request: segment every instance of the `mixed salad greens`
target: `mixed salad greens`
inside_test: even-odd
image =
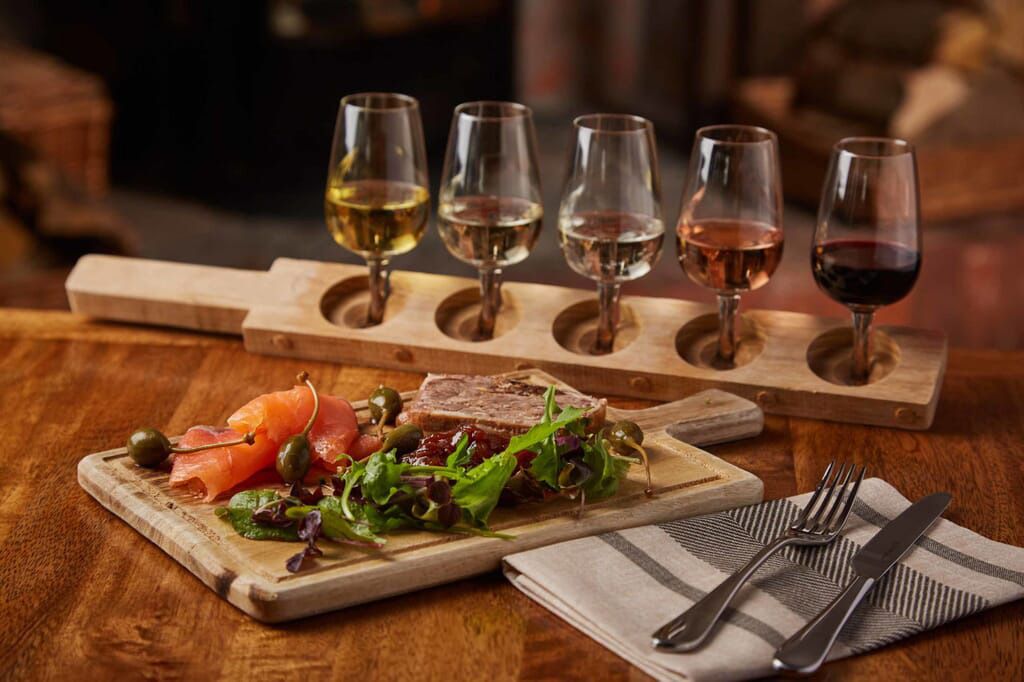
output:
[[[287,561],[288,571],[298,571],[312,558],[323,554],[316,543],[320,539],[372,548],[384,546],[386,533],[404,530],[467,533],[509,538],[488,528],[488,520],[499,501],[513,503],[564,496],[584,502],[613,496],[631,464],[648,461],[642,446],[643,434],[633,423],[621,423],[595,433],[588,433],[586,411],[575,407],[560,408],[555,401],[555,386],[546,390],[544,418],[525,433],[512,437],[504,449],[474,464],[473,445],[465,434],[440,466],[404,460],[398,448],[383,449],[360,461],[342,453],[337,460],[348,464],[343,472],[308,490],[296,481],[285,495],[269,489],[238,492],[217,513],[241,535],[249,539],[305,542],[305,547]],[[629,456],[636,451],[642,459]]]

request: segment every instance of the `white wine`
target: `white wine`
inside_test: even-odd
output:
[[[534,245],[542,225],[543,209],[539,204],[520,198],[490,196],[467,196],[441,203],[438,210],[438,229],[444,243],[451,254],[463,262],[479,267],[483,266],[504,267],[518,263],[526,259]]]
[[[426,188],[410,183],[381,180],[361,180],[329,186],[325,196],[325,211],[328,227],[336,242],[345,248],[367,258],[385,258],[405,253],[413,249],[423,237],[428,218],[430,199]]]
[[[608,211],[592,211],[571,214],[562,216],[560,222],[561,245],[567,262],[574,271],[593,280],[607,282],[623,282],[637,279],[649,273],[660,256],[664,234],[664,226],[662,220],[645,215]]]

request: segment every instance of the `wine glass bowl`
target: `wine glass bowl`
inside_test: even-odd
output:
[[[921,266],[921,242],[916,161],[913,146],[903,140],[874,137],[853,137],[841,140],[834,146],[823,186],[811,256],[812,273],[819,288],[836,301],[848,307],[853,315],[849,383],[863,384],[879,377],[872,367],[877,359],[872,352],[871,324],[874,313],[879,307],[897,302],[906,296],[914,286]]]
[[[327,226],[335,241],[344,248],[367,260],[369,300],[366,312],[365,327],[379,324],[383,319],[386,300],[390,292],[387,268],[390,258],[409,252],[418,245],[424,234],[430,210],[425,148],[418,104],[414,98],[395,93],[362,93],[345,96],[340,102],[330,157],[324,203]]]
[[[543,216],[532,114],[528,108],[518,103],[482,101],[460,104],[454,111],[442,176],[438,214],[438,231],[450,255],[478,269],[480,282],[480,304],[475,330],[468,338],[473,341],[493,338],[498,314],[502,306],[501,283],[503,269],[527,259],[542,228]]]
[[[717,293],[719,314],[717,349],[709,365],[721,369],[737,367],[737,348],[742,335],[737,333],[736,317],[741,293],[762,287],[768,282],[781,260],[783,250],[781,173],[779,169],[778,146],[775,134],[761,127],[735,125],[716,125],[702,128],[696,132],[676,233],[680,266],[691,280]]]
[[[598,287],[598,320],[590,353],[599,354],[612,353],[620,320],[619,300],[622,284],[642,277],[649,273],[660,257],[664,234],[661,210],[661,193],[653,124],[638,116],[615,114],[590,114],[574,120],[574,143],[559,211],[559,236],[565,260],[573,271],[596,282]]]

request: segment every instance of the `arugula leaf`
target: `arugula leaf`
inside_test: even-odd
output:
[[[364,497],[379,505],[386,504],[395,492],[399,490],[402,474],[407,466],[397,463],[397,450],[392,450],[386,453],[380,452],[371,455],[365,462],[365,471],[360,482],[360,488]]]
[[[598,435],[584,444],[584,463],[592,469],[592,473],[582,485],[588,499],[593,500],[601,499],[613,495],[617,490],[620,479],[625,476],[633,460],[616,455],[608,450],[605,439]]]
[[[446,459],[445,465],[449,468],[459,467],[463,467],[470,462],[471,454],[468,449],[469,440],[468,435],[463,434],[455,449]]]
[[[534,449],[539,453],[530,464],[529,473],[536,479],[546,484],[553,489],[558,490],[558,474],[563,467],[554,434],[561,428],[567,428],[574,432],[582,431],[582,420],[585,410],[574,407],[567,407],[561,410],[555,419],[556,406],[555,397],[556,389],[554,385],[548,387],[545,396],[545,414],[543,420],[522,436],[513,439],[506,452],[516,452],[526,449]],[[528,442],[528,437],[537,438],[533,444],[522,446],[515,439],[523,437],[523,442]]]
[[[466,472],[465,476],[457,481],[452,489],[452,497],[455,503],[463,509],[464,514],[474,525],[486,527],[487,519],[497,504],[501,492],[517,465],[517,459],[507,451],[485,460],[480,464]],[[517,448],[516,452],[524,448]]]
[[[254,511],[267,504],[281,499],[276,491],[265,489],[238,492],[230,499],[227,506],[217,508],[215,514],[220,518],[230,522],[238,534],[249,539],[260,540],[298,541],[297,528],[291,526],[283,527],[263,525],[253,521],[252,516]]]

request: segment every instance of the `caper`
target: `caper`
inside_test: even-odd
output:
[[[645,491],[647,495],[652,495],[653,491],[649,458],[646,451],[642,446],[644,438],[643,432],[635,422],[624,420],[620,420],[604,431],[604,436],[608,441],[612,449],[622,455],[629,455],[635,452],[639,454],[643,462],[645,468],[647,483]]]
[[[135,463],[142,467],[155,468],[167,458],[171,452],[171,444],[168,438],[158,430],[150,428],[141,428],[132,433],[127,440],[127,448],[128,454]]]
[[[314,403],[313,411],[303,431],[288,438],[280,447],[276,459],[276,469],[280,476],[287,482],[292,482],[303,479],[312,464],[308,436],[319,414],[320,404],[318,393],[310,380],[306,372],[301,372],[297,378],[300,383],[305,383],[311,392]]]
[[[394,423],[395,419],[402,409],[403,403],[401,396],[395,389],[381,385],[369,396],[368,405],[371,418],[375,424],[381,425]]]
[[[181,448],[172,446],[168,438],[160,431],[152,428],[141,428],[130,434],[126,446],[128,454],[134,462],[140,466],[151,468],[157,468],[172,452],[186,454],[204,450],[246,444],[254,444],[255,434],[250,432],[233,441],[211,443],[204,445],[188,448]]]
[[[389,432],[384,436],[381,448],[381,452],[388,452],[394,449],[400,455],[409,453],[414,451],[418,448],[423,436],[422,430],[416,425],[411,423],[407,423],[399,426]]]
[[[626,420],[615,422],[606,432],[606,437],[612,446],[619,454],[626,455],[630,455],[635,450],[635,446],[629,443],[630,440],[636,445],[642,445],[644,438],[643,432],[638,425],[634,422]]]
[[[276,458],[276,469],[283,479],[288,482],[300,481],[304,478],[311,465],[311,456],[308,439],[303,433],[289,437],[281,446]]]

